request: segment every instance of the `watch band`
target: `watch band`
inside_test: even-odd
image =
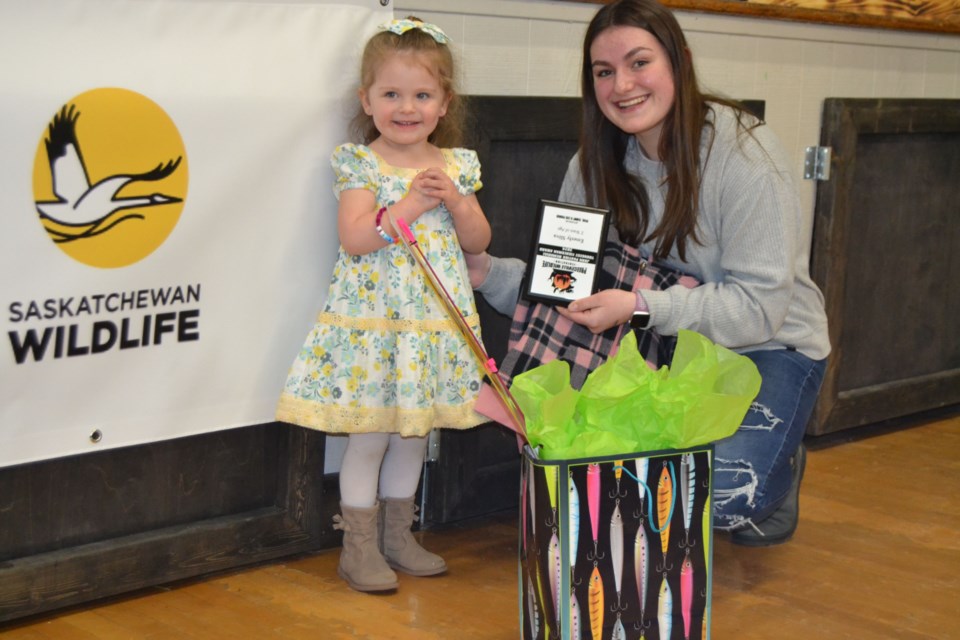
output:
[[[635,306],[635,311],[648,312],[649,308],[645,299],[640,290],[635,292],[636,299]]]

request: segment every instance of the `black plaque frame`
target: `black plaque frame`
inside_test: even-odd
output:
[[[522,294],[528,300],[564,307],[574,300],[596,292],[609,221],[609,211],[570,203],[540,199],[538,211]],[[548,225],[547,211],[553,209],[568,211],[583,220],[590,220],[588,225],[596,232],[594,240],[586,239],[585,248],[575,248],[570,245],[556,246],[550,238],[554,232]],[[579,269],[591,269],[584,274],[588,279],[575,289],[573,284],[580,281],[571,272]],[[558,293],[556,277],[562,278],[570,287],[570,294]],[[556,268],[562,266],[570,267],[562,272],[567,276],[557,275]],[[591,267],[580,266],[590,261],[582,259],[592,255]],[[554,270],[545,280],[543,275],[546,270]],[[572,219],[567,223],[574,227],[580,224]],[[547,280],[553,280],[553,285],[546,284]],[[550,255],[554,250],[561,253]],[[547,291],[553,286],[554,292]],[[589,285],[585,290],[583,284]]]

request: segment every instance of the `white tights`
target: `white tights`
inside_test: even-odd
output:
[[[378,493],[383,498],[410,498],[416,491],[423,466],[427,437],[402,437],[398,434],[376,433],[350,434],[340,470],[340,484],[341,502],[352,507],[367,508],[375,505]]]

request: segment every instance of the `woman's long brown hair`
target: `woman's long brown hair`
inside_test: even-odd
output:
[[[635,245],[655,240],[653,259],[663,259],[676,247],[679,258],[685,260],[688,239],[698,243],[697,224],[700,195],[700,148],[711,101],[737,108],[738,116],[743,126],[743,110],[736,102],[701,92],[684,35],[673,14],[654,0],[619,0],[600,9],[589,25],[584,39],[582,76],[583,116],[580,145],[580,171],[589,205],[611,210],[614,224],[624,242]],[[668,55],[675,86],[674,104],[663,124],[658,151],[660,160],[665,167],[667,192],[663,217],[658,226],[648,233],[650,200],[646,188],[657,188],[626,172],[624,158],[631,135],[617,128],[601,112],[596,97],[590,51],[593,42],[604,30],[615,26],[630,26],[646,30],[658,40]]]

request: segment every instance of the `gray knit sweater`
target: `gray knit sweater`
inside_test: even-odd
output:
[[[769,126],[762,125],[747,133],[739,132],[733,110],[715,104],[715,139],[707,157],[710,129],[706,129],[701,154],[703,173],[698,230],[699,243],[687,241],[686,262],[681,262],[674,251],[664,262],[701,280],[704,284],[692,289],[677,285],[663,291],[643,291],[651,315],[651,325],[668,336],[683,328],[693,330],[724,346],[739,351],[792,347],[814,360],[827,357],[830,347],[822,295],[808,274],[813,213],[803,213],[783,149]],[[478,290],[496,308],[509,314],[517,295],[524,264],[514,259],[494,259],[490,274]],[[661,185],[662,165],[645,157],[635,140],[631,140],[625,161],[628,170],[644,179],[651,201],[651,230],[662,218],[666,188]],[[570,162],[559,196],[560,201],[586,204],[576,155]],[[642,247],[648,255],[654,248],[650,242]]]

